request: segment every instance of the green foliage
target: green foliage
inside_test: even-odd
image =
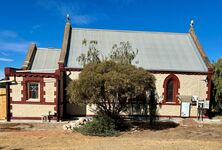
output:
[[[217,111],[222,112],[222,58],[217,61],[217,62],[213,64],[214,70],[213,79],[212,77],[213,85],[213,89],[212,93],[213,97],[213,108]]]
[[[82,53],[78,58],[77,56],[77,60],[81,65],[85,66],[85,64],[92,63],[100,63],[101,61],[99,57],[99,51],[96,47],[97,43],[98,45],[97,41],[93,40],[89,42],[89,45],[88,50],[86,54]],[[85,38],[82,42],[82,46],[83,45],[87,46],[87,41]]]
[[[109,117],[105,115],[100,114],[95,117],[94,117],[92,122],[90,122],[86,123],[83,127],[77,128],[75,129],[85,135],[98,136],[115,136],[119,135],[119,131],[115,130],[116,126],[115,128],[114,120]]]
[[[6,87],[6,83],[0,83],[0,88],[5,88]]]
[[[88,50],[86,53],[82,53],[78,58],[77,56],[77,60],[81,65],[85,66],[86,64],[93,63],[101,63],[99,62],[110,60],[118,63],[127,64],[131,64],[132,61],[136,56],[138,52],[138,50],[137,49],[135,53],[131,45],[128,41],[126,42],[120,42],[120,44],[119,45],[115,44],[113,46],[110,54],[108,56],[110,57],[104,57],[96,47],[96,46],[98,43],[97,41],[93,40],[88,43],[86,39],[85,38],[82,42],[83,47],[84,46],[88,46],[89,44]]]
[[[125,64],[131,64],[132,60],[134,59],[138,52],[138,51],[137,49],[135,53],[130,43],[129,42],[129,41],[126,42],[120,42],[120,45],[119,46],[116,44],[113,45],[111,53],[109,56],[110,60],[120,63]]]
[[[70,102],[76,104],[95,104],[96,108],[95,112],[101,112],[114,119],[115,121],[119,116],[119,112],[126,112],[130,102],[131,101],[142,95],[146,95],[146,92],[150,92],[149,97],[143,96],[144,101],[147,101],[146,105],[155,102],[155,97],[151,95],[155,92],[155,77],[151,74],[145,70],[141,68],[136,68],[135,66],[128,64],[123,64],[117,63],[110,61],[105,61],[98,64],[93,63],[86,65],[80,74],[78,80],[71,81],[67,88],[67,92],[70,98]]]
[[[151,91],[149,94],[148,102],[149,108],[150,123],[152,126],[156,118],[156,114],[157,104],[155,91]]]

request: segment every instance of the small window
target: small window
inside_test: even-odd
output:
[[[28,99],[38,99],[39,97],[39,83],[35,82],[31,82],[29,83],[28,84]]]

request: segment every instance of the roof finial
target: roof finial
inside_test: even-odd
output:
[[[68,13],[66,16],[66,19],[67,23],[70,22],[70,18]]]
[[[190,28],[193,28],[194,24],[194,20],[192,19],[190,23]]]

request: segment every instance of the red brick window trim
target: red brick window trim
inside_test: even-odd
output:
[[[27,91],[28,95],[28,100],[33,100],[34,101],[39,100],[40,91],[39,86],[40,88],[40,83],[38,82],[29,82],[27,83],[28,89],[27,87],[28,93]]]
[[[25,102],[45,102],[44,97],[44,92],[43,87],[44,89],[44,83],[43,78],[37,77],[24,77],[23,80],[22,84],[23,86],[23,90],[22,92],[23,96],[22,101]],[[30,92],[31,88],[30,90],[30,84],[36,84],[38,85],[37,89],[38,87],[38,94],[36,98],[30,95],[31,93],[30,94],[31,90]]]
[[[163,97],[164,95],[163,104],[179,104],[179,99],[178,101],[177,95],[179,95],[178,90],[180,88],[180,84],[179,79],[176,75],[172,74],[169,75],[169,77],[168,75],[164,81],[163,87],[164,89]]]

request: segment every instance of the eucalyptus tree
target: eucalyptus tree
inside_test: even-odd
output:
[[[217,61],[218,62],[213,63],[214,70],[213,79],[212,77],[213,85],[212,92],[213,98],[212,96],[213,100],[213,107],[215,110],[220,112],[221,114],[222,112],[222,58]]]

